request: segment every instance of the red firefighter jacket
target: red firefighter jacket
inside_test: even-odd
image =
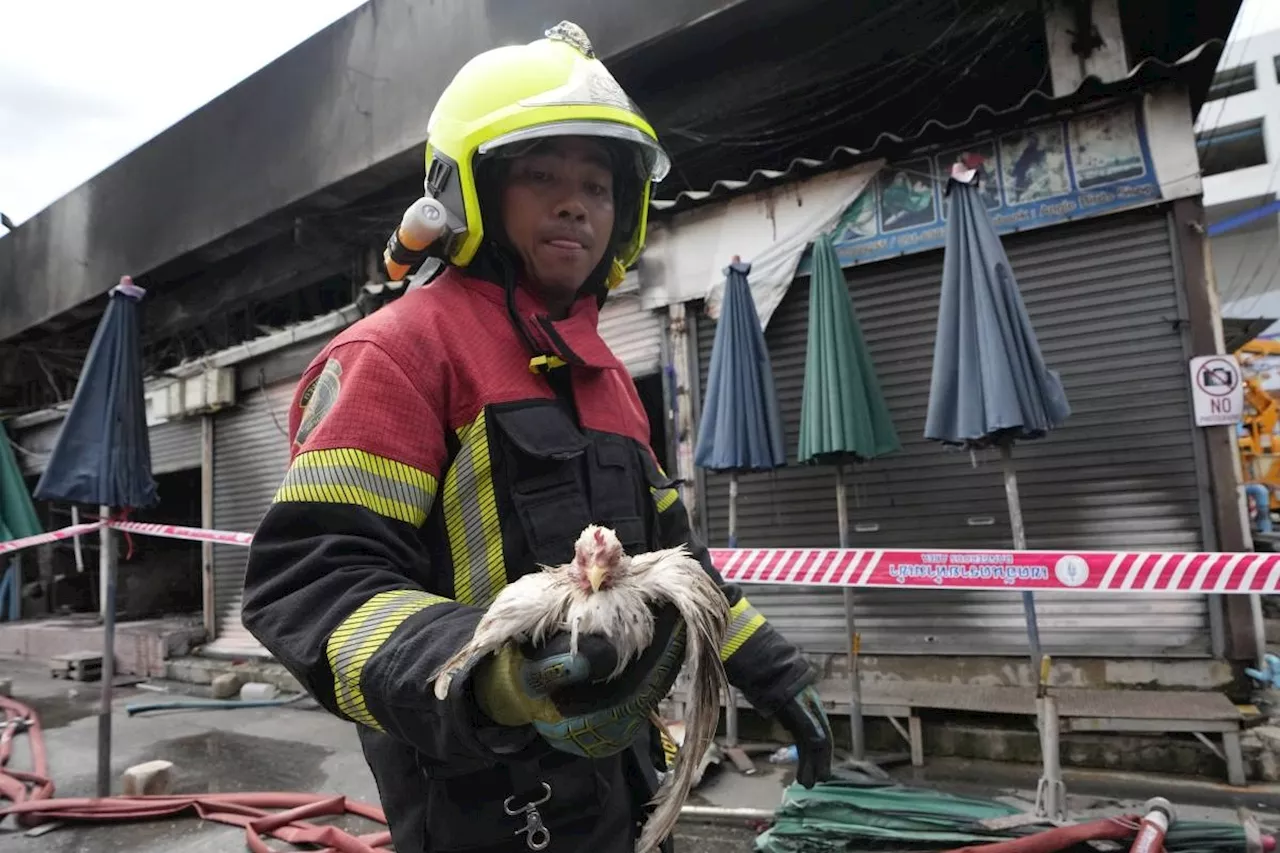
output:
[[[470,636],[483,610],[507,582],[545,565],[568,562],[577,535],[591,521],[613,527],[630,553],[687,543],[728,595],[734,619],[722,655],[730,680],[760,710],[769,715],[812,680],[812,669],[731,584],[724,586],[703,545],[695,540],[674,484],[660,469],[648,444],[648,421],[628,374],[596,332],[598,309],[594,298],[579,299],[566,319],[552,322],[526,290],[517,291],[517,311],[534,341],[567,364],[555,370],[572,392],[558,395],[546,376],[531,370],[528,349],[511,322],[500,286],[452,270],[346,329],[325,347],[302,376],[288,415],[292,462],[250,548],[244,592],[243,623],[327,710],[356,724],[399,850],[525,850],[517,819],[503,813],[502,801],[511,791],[508,769],[533,762],[555,791],[541,809],[557,850],[628,851],[654,769],[627,767],[627,755],[599,762],[551,752],[530,729],[495,727],[477,710],[468,685],[437,701],[428,679]]]

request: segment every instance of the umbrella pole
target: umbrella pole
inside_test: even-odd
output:
[[[728,538],[728,548],[737,548],[737,526],[739,483],[737,471],[730,472]]]
[[[1014,551],[1026,551],[1026,536],[1021,510],[1016,471],[1012,459],[1012,444],[1003,444],[1001,450],[1003,475],[1012,532]],[[1040,668],[1041,650],[1034,596],[1032,592],[1027,591],[1022,593],[1022,600],[1031,655],[1032,679],[1036,678]]]
[[[845,586],[842,590],[848,642],[849,665],[851,746],[854,760],[861,761],[865,759],[865,736],[862,709],[858,659],[860,642],[856,632],[853,590]],[[847,492],[843,464],[836,464],[835,469],[836,480],[839,544],[842,549],[849,548]]]
[[[1061,776],[1059,752],[1059,726],[1055,699],[1047,693],[1049,667],[1042,655],[1033,593],[1026,591],[1022,595],[1032,662],[1031,677],[1037,681],[1037,719],[1042,751],[1042,775],[1038,785],[1036,811],[1053,819],[1065,818],[1065,790]],[[1015,551],[1026,551],[1026,538],[1011,443],[1001,445],[1002,467]]]
[[[735,690],[730,686],[726,697],[725,720],[726,728],[725,747],[729,750],[734,750],[739,746],[738,717]],[[728,548],[737,548],[737,510],[739,487],[739,476],[737,471],[730,471]]]
[[[102,681],[98,734],[97,793],[99,797],[109,797],[111,790],[111,779],[112,689],[114,678],[114,656],[115,594],[116,590],[115,575],[116,559],[112,540],[113,530],[105,526],[100,529],[100,572],[104,580],[101,586],[103,591],[102,602],[103,626]],[[100,518],[109,518],[110,506],[100,506]]]

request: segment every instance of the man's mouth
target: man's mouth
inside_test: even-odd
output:
[[[549,239],[545,242],[551,247],[565,251],[578,251],[585,250],[585,245],[576,240],[564,238]]]

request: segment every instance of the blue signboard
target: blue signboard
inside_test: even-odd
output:
[[[832,233],[842,265],[849,266],[942,247],[945,241],[947,206],[944,190],[952,164],[962,159],[971,167],[978,162],[987,206],[999,234],[1026,230],[1154,203],[1161,199],[1160,185],[1154,169],[1140,109],[1137,103],[1126,103],[1000,134],[976,143],[888,165],[845,212]]]

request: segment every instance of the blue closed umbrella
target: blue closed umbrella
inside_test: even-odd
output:
[[[99,505],[104,519],[113,508],[147,507],[157,503],[157,489],[152,473],[146,418],[140,350],[139,302],[146,293],[126,276],[110,292],[108,305],[93,339],[70,408],[34,494],[37,499]],[[115,557],[111,529],[104,527],[101,532],[100,562],[104,640],[102,663],[102,697],[99,718],[98,795],[110,795],[111,688],[114,676]]]
[[[747,279],[751,266],[736,257],[726,270],[726,282],[709,367],[706,393],[695,450],[695,464],[705,469],[730,472],[729,548],[736,547],[738,476],[740,472],[769,471],[786,465],[782,425],[770,359]]]

